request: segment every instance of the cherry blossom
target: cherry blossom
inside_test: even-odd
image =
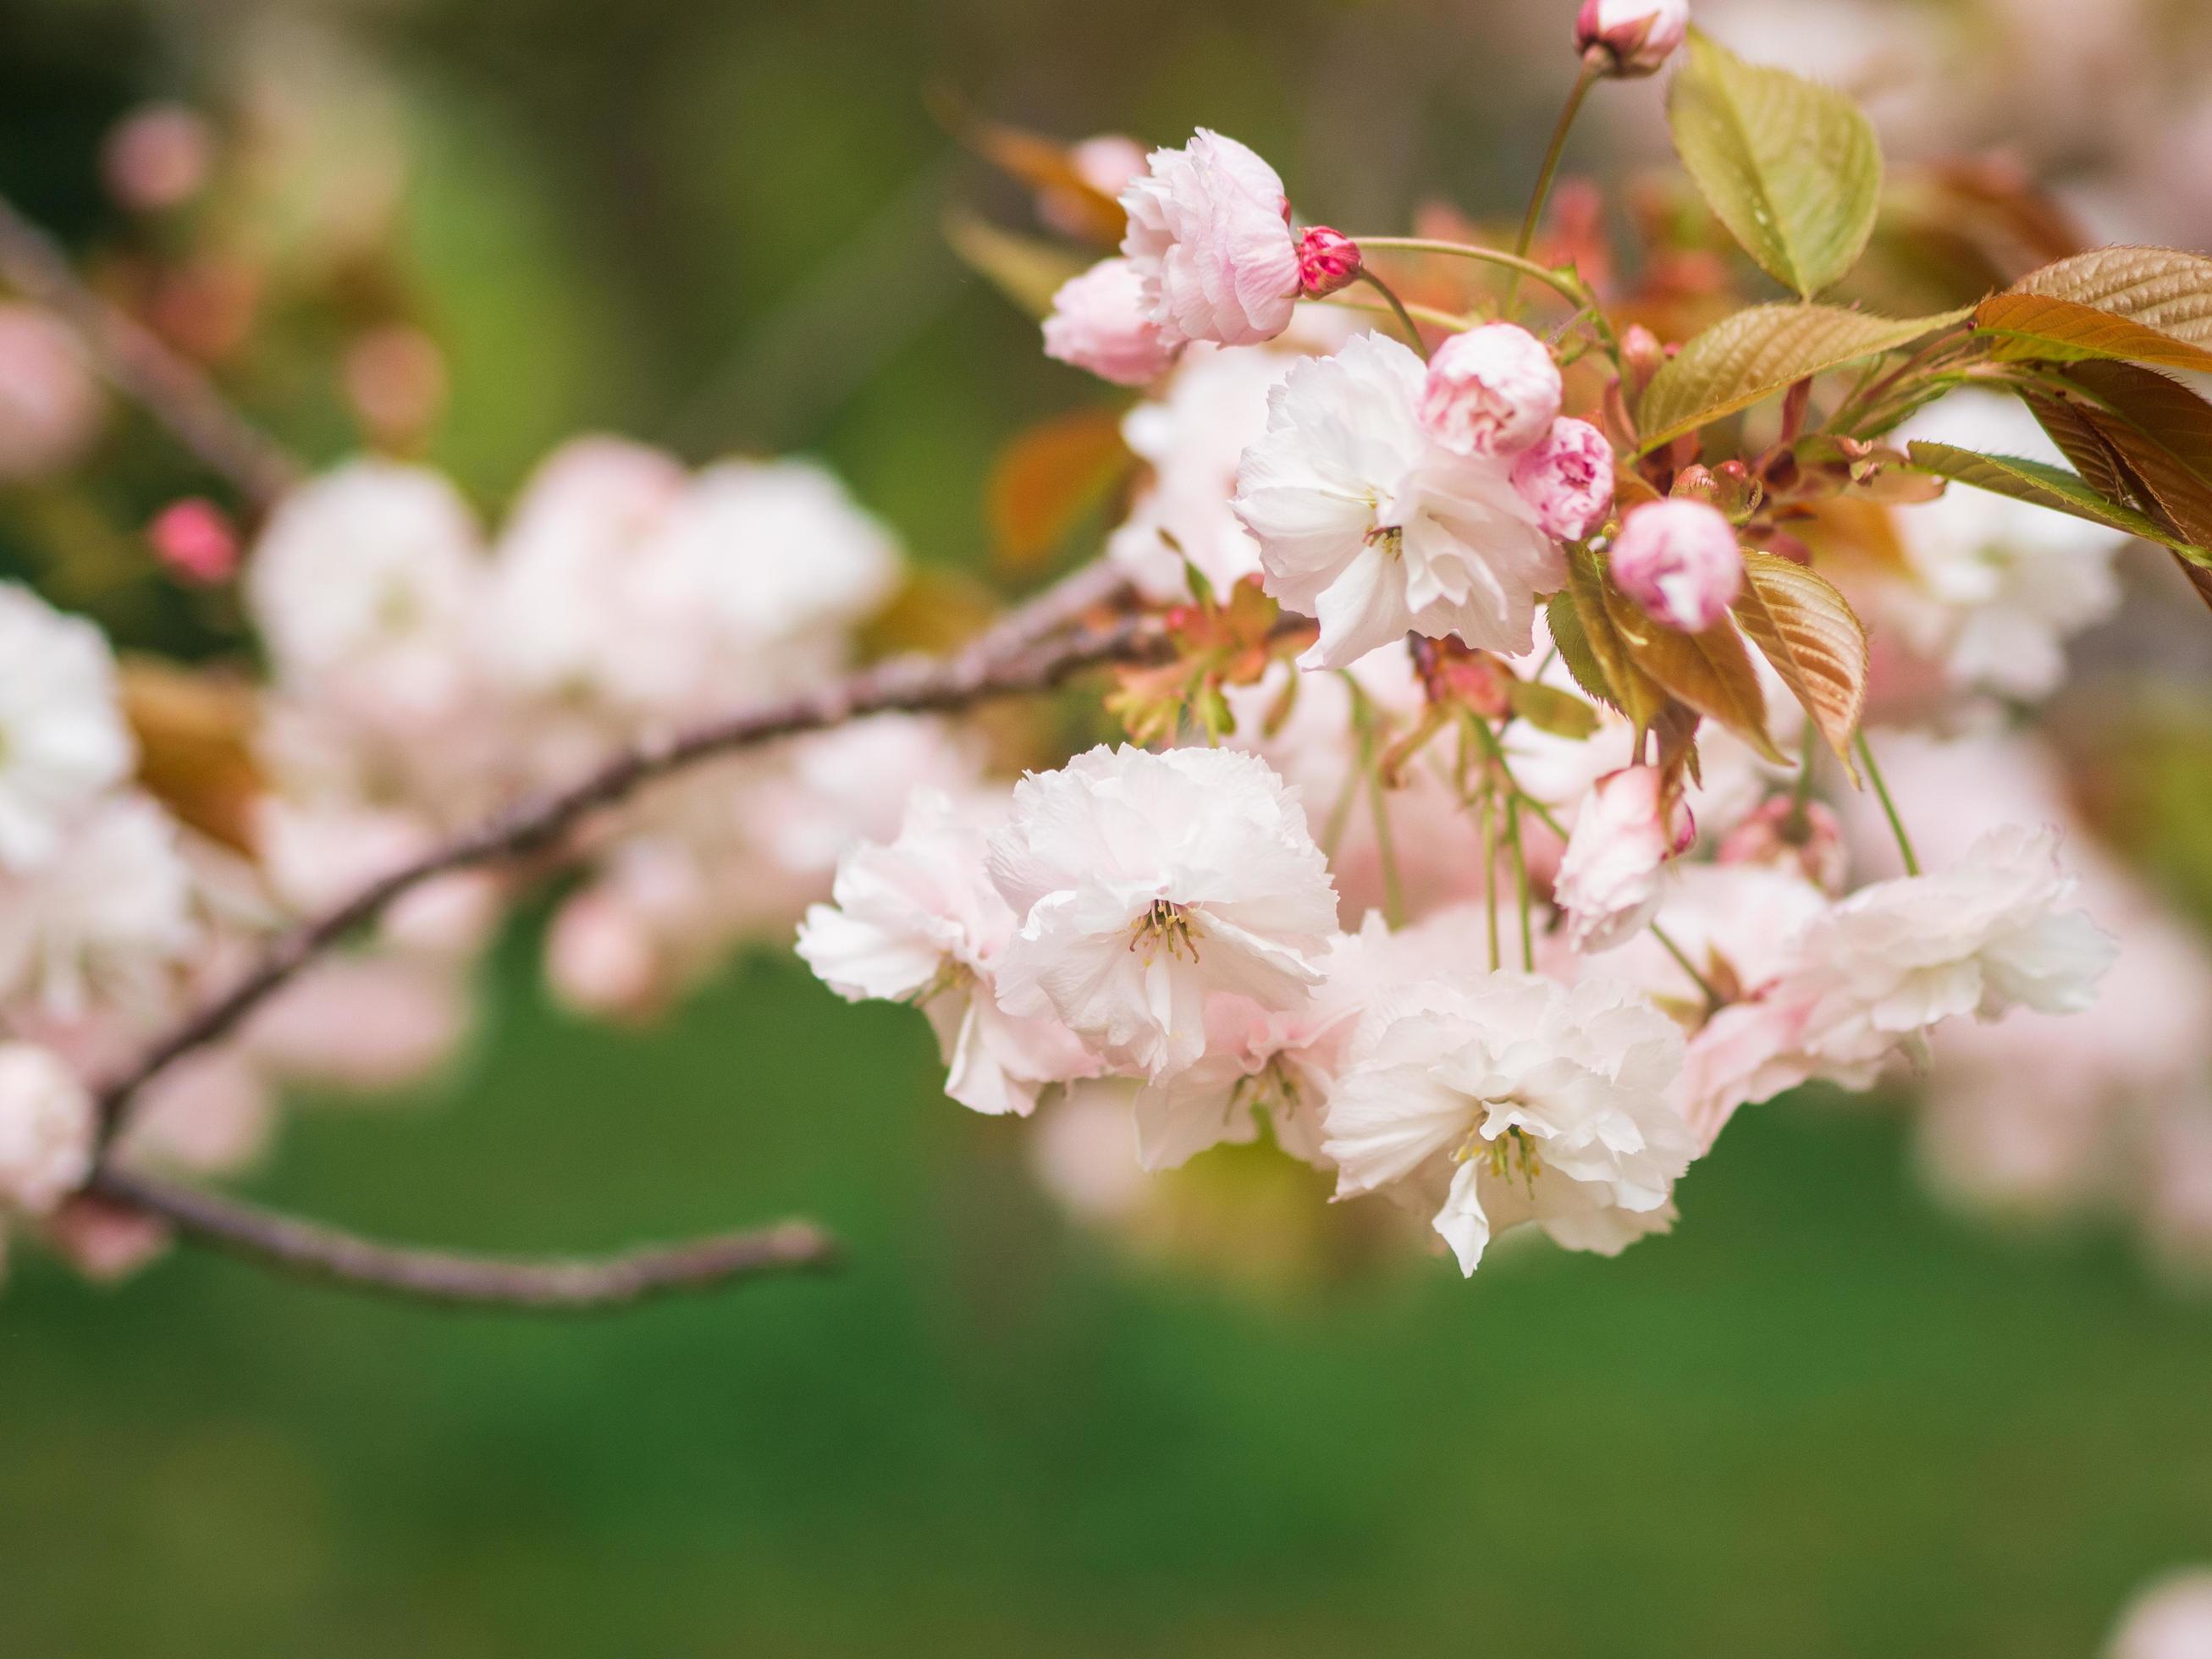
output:
[[[1243,144],[1201,127],[1187,147],[1152,151],[1146,174],[1129,184],[1120,198],[1130,221],[1121,250],[1139,276],[1144,308],[1171,344],[1191,339],[1249,346],[1273,337],[1288,327],[1301,287],[1299,257],[1289,225],[1289,208],[1281,179],[1273,168]]]
[[[1243,453],[1235,509],[1259,541],[1266,589],[1289,606],[1319,618],[1320,641],[1301,660],[1309,666],[1341,667],[1407,632],[1456,635],[1471,646],[1516,654],[1529,648],[1537,598],[1564,585],[1562,556],[1512,483],[1508,462],[1455,454],[1435,445],[1415,413],[1425,371],[1407,348],[1371,333],[1357,337],[1333,356],[1298,363],[1270,401],[1267,434]]]

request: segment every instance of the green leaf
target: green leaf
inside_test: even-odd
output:
[[[2040,268],[2014,283],[2008,292],[2066,301],[2128,319],[2187,343],[2212,348],[2212,258],[2165,248],[2117,245],[2094,250]]]
[[[1586,548],[1570,549],[1568,562],[1569,588],[1552,602],[1554,638],[1560,642],[1563,658],[1583,687],[1628,717],[1640,735],[1662,711],[1668,702],[1667,692],[1638,666],[1614,622],[1606,593],[1610,583],[1600,557]],[[1587,661],[1579,666],[1571,640],[1578,640]],[[1595,670],[1595,684],[1584,673],[1585,667]],[[1562,629],[1560,613],[1564,610],[1568,624]]]
[[[1515,678],[1508,685],[1508,699],[1513,713],[1531,726],[1552,734],[1575,740],[1588,739],[1599,730],[1600,721],[1596,712],[1584,701],[1553,686],[1538,682]]]
[[[1767,733],[1765,699],[1743,638],[1731,621],[1723,620],[1695,635],[1680,631],[1650,618],[1608,582],[1605,599],[1615,629],[1632,661],[1656,684],[1684,704],[1725,726],[1765,757],[1780,763],[1785,760]]]
[[[1865,630],[1843,595],[1824,578],[1790,560],[1754,550],[1745,550],[1745,587],[1732,610],[1742,631],[1789,686],[1820,732],[1857,782],[1849,746],[1864,709],[1869,668],[1869,645]]]
[[[1871,125],[1844,94],[1779,70],[1749,64],[1700,32],[1692,31],[1686,62],[1669,91],[1668,112],[1677,152],[1716,214],[1755,261],[1773,277],[1808,298],[1838,281],[1856,264],[1875,226],[1882,181],[1882,160]]]
[[[2106,359],[2212,373],[2212,351],[2136,320],[2071,301],[2028,294],[2006,293],[1989,296],[1974,309],[1975,332],[1996,342],[1992,355],[2002,360],[2038,360],[2063,362]]]
[[[1853,310],[1814,304],[1779,304],[1754,307],[1735,314],[1695,337],[1662,368],[1643,395],[1638,410],[1642,453],[1779,392],[1803,378],[1901,348],[1931,332],[1957,325],[1971,313],[1961,311],[1911,319],[1887,319]]]
[[[2075,516],[2171,547],[2202,560],[2204,555],[2138,512],[2103,498],[2076,476],[2056,466],[2028,459],[1983,454],[1941,443],[1917,441],[1909,447],[1911,465],[1933,475]]]

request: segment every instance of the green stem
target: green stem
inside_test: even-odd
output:
[[[1918,876],[1921,869],[1899,814],[1876,763],[1870,744],[1863,729],[1856,736],[1856,750],[1897,842],[1907,876]]]
[[[1407,308],[1392,289],[1370,271],[1363,269],[1356,279],[1372,287],[1382,295],[1395,313],[1413,350],[1425,361],[1428,354],[1426,346],[1418,325]]]
[[[1379,762],[1367,767],[1367,782],[1376,838],[1383,896],[1384,919],[1393,930],[1405,926],[1406,916],[1401,883],[1391,832],[1385,793],[1381,781]]]
[[[1557,122],[1515,245],[1514,252],[1525,259],[1531,247],[1560,161],[1567,137],[1584,100],[1599,73],[1595,63],[1585,60]],[[1516,311],[1521,276],[1517,270],[1508,282],[1502,313],[1510,319]]]
[[[1487,787],[1482,799],[1481,830],[1485,900],[1487,921],[1487,952],[1489,970],[1495,973],[1501,966],[1501,958],[1496,888],[1496,836],[1495,816],[1498,798],[1494,787]]]
[[[1568,300],[1578,309],[1589,303],[1591,296],[1577,278],[1547,268],[1530,258],[1498,250],[1442,240],[1389,236],[1354,238],[1364,252],[1381,250],[1431,253],[1470,258],[1494,264],[1542,282]]]
[[[1709,1013],[1722,1007],[1724,1002],[1715,988],[1693,964],[1685,951],[1654,921],[1648,925],[1648,930],[1653,937],[1668,952],[1693,982],[1705,1000]]]
[[[1520,920],[1522,950],[1524,971],[1534,972],[1532,911],[1529,880],[1520,826],[1520,799],[1517,793],[1509,799],[1507,808],[1507,837],[1516,882]]]

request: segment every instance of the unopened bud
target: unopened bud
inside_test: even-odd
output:
[[[1689,0],[1584,0],[1576,23],[1576,43],[1587,63],[1594,58],[1603,73],[1624,79],[1653,75],[1682,44],[1689,26]]]
[[[1464,456],[1516,456],[1547,435],[1559,414],[1564,389],[1558,367],[1542,342],[1516,325],[1497,321],[1452,337],[1439,348],[1430,362],[1419,408],[1420,422],[1442,447]]]
[[[239,536],[227,515],[213,503],[199,496],[178,500],[156,515],[147,526],[146,536],[161,565],[178,578],[195,585],[211,586],[228,581],[236,571],[240,553]]]
[[[1743,562],[1735,529],[1719,511],[1700,501],[1679,497],[1639,507],[1627,515],[1609,553],[1609,568],[1617,586],[1653,619],[1686,632],[1698,633],[1722,619],[1737,596],[1743,579]]]
[[[1364,259],[1357,244],[1339,232],[1324,225],[1307,228],[1298,241],[1297,251],[1302,291],[1309,297],[1325,297],[1346,288],[1359,276]]]
[[[1633,324],[1623,331],[1620,342],[1622,360],[1632,392],[1639,397],[1666,362],[1666,350],[1657,337],[1642,324]]]

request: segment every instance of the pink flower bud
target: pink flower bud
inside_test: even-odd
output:
[[[1439,348],[1429,365],[1419,410],[1421,422],[1443,447],[1465,456],[1517,455],[1544,436],[1559,414],[1562,394],[1561,375],[1549,352],[1533,335],[1512,324],[1493,323],[1452,337]]]
[[[228,581],[236,571],[240,553],[239,536],[227,515],[210,501],[200,497],[185,497],[169,505],[149,523],[145,534],[161,565],[176,576],[191,583],[212,586]]]
[[[1768,800],[1723,839],[1717,854],[1721,863],[1760,865],[1796,872],[1832,895],[1841,892],[1847,871],[1841,828],[1834,814],[1819,801],[1798,803],[1785,796]]]
[[[556,996],[579,1012],[603,1017],[644,1018],[661,1006],[668,988],[660,952],[647,925],[631,906],[606,891],[587,890],[568,899],[556,915],[547,941],[547,973]]]
[[[1595,52],[1606,74],[1627,79],[1653,75],[1682,44],[1689,26],[1689,0],[1585,0],[1576,21],[1577,50],[1586,56]]]
[[[1639,932],[1660,907],[1662,872],[1667,861],[1689,848],[1695,837],[1694,820],[1677,793],[1671,796],[1661,769],[1636,764],[1598,778],[1583,804],[1559,862],[1553,895],[1567,920],[1570,941],[1575,949],[1593,953],[1617,947]]]
[[[1613,455],[1610,444],[1595,427],[1578,419],[1562,417],[1554,421],[1548,433],[1523,453],[1515,466],[1511,481],[1522,499],[1537,514],[1539,525],[1548,535],[1562,540],[1584,540],[1601,526],[1611,512],[1614,484]]]
[[[1619,587],[1655,620],[1687,632],[1701,632],[1723,617],[1741,590],[1744,564],[1734,528],[1719,511],[1694,499],[1677,498],[1641,506],[1628,514],[1608,556],[1612,574]]]
[[[1129,259],[1107,258],[1062,285],[1054,296],[1054,311],[1042,325],[1046,354],[1119,385],[1140,386],[1155,379],[1172,363],[1176,352],[1158,325],[1144,312],[1141,278]]]
[[[123,118],[110,132],[102,148],[101,169],[110,191],[123,206],[141,212],[154,212],[178,206],[197,195],[207,181],[214,145],[206,119],[181,105],[156,103],[143,106]]]
[[[444,404],[448,386],[444,355],[426,332],[406,324],[388,324],[371,329],[356,338],[345,353],[341,376],[349,399],[369,431],[386,442],[404,442],[421,434],[434,420]]]
[[[1301,286],[1309,297],[1323,297],[1343,289],[1358,276],[1364,262],[1357,243],[1332,228],[1322,225],[1309,228],[1298,242],[1297,252]]]

